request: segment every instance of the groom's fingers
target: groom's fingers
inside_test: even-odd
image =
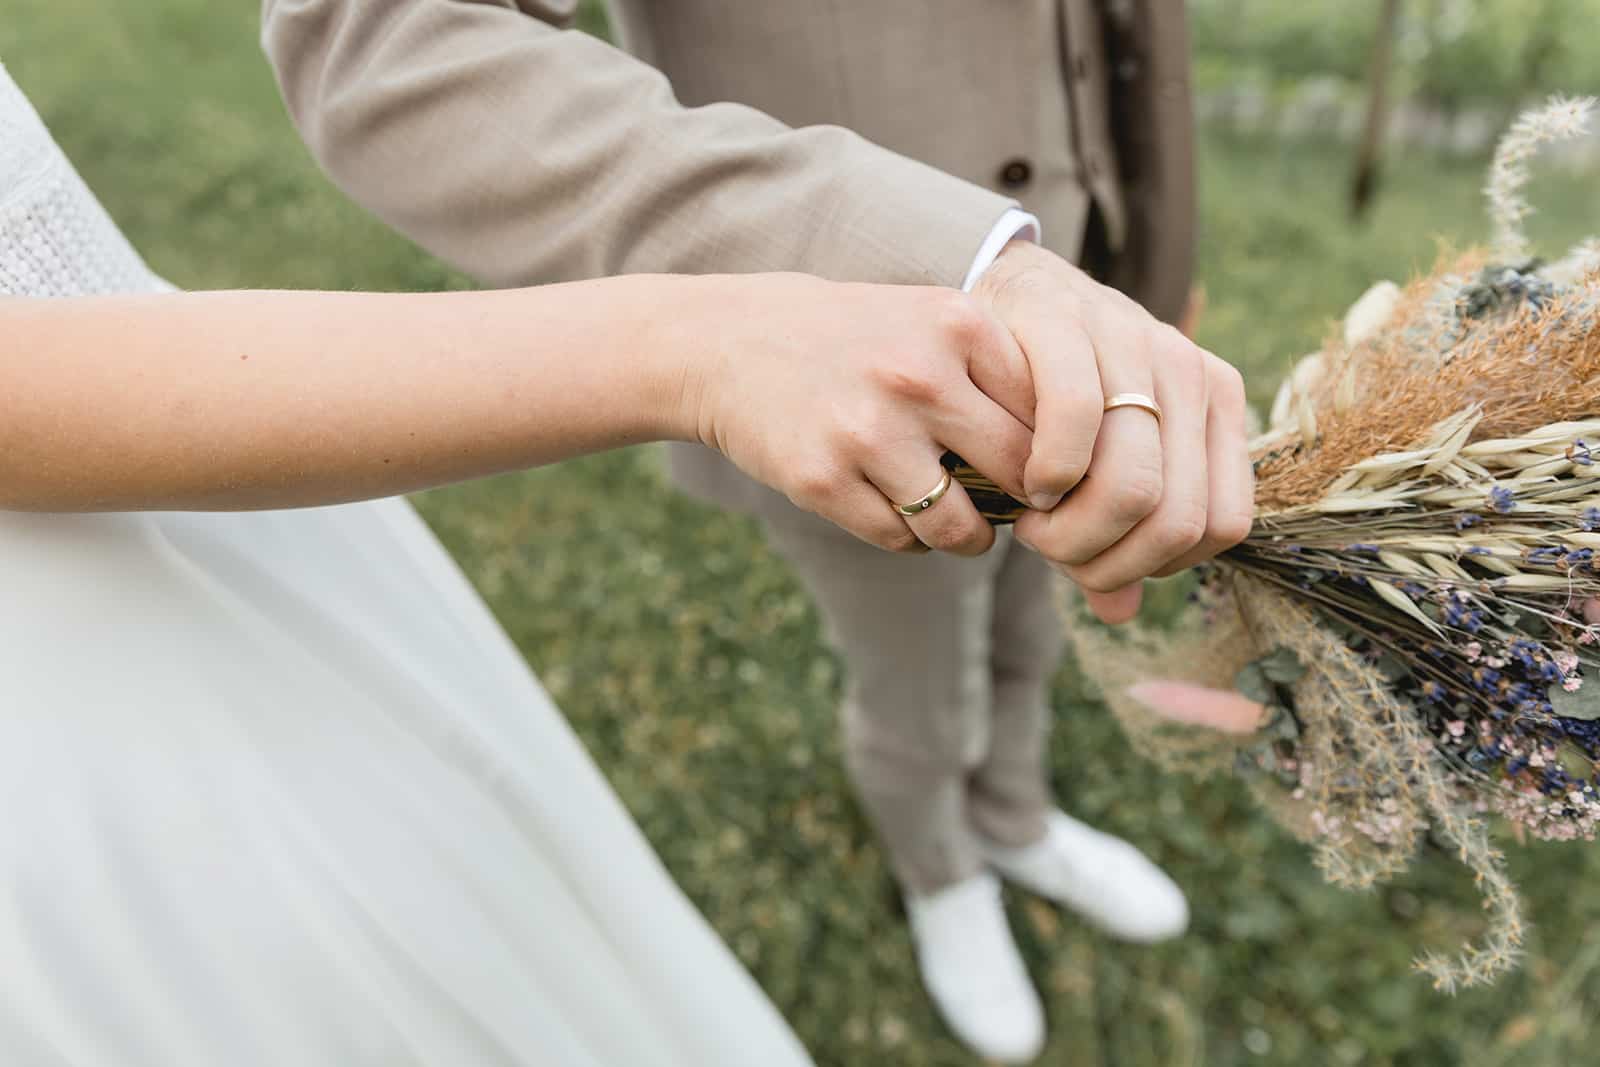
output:
[[[1050,511],[1025,513],[1016,520],[1017,539],[1053,562],[1075,567],[1087,564],[1115,546],[1158,507],[1165,492],[1164,443],[1161,423],[1149,412],[1132,406],[1102,413],[1092,451],[1088,476],[1066,500]],[[1125,359],[1108,363],[1103,380],[1107,393],[1133,393],[1154,396],[1157,391],[1146,360],[1137,359],[1138,352],[1130,348]],[[1108,592],[1142,578],[1143,574],[1132,574],[1110,583],[1084,582],[1080,573],[1068,572],[1082,586]]]
[[[1091,463],[1103,413],[1103,397],[1095,345],[1077,318],[1061,314],[1061,295],[1035,292],[1019,295],[1017,310],[1011,324],[1029,362],[1037,398],[1032,446],[1024,477],[1025,500],[1037,510],[1048,511],[1081,482]]]
[[[973,385],[958,384],[951,390],[947,401],[928,413],[926,427],[934,442],[956,453],[1005,492],[1020,499],[1024,491],[1023,479],[1025,466],[1029,461],[1033,438],[1027,426]]]
[[[1070,576],[1083,587],[1104,592],[1116,591],[1159,572],[1203,542],[1208,523],[1209,486],[1206,444],[1206,405],[1204,377],[1196,373],[1192,379],[1155,382],[1154,394],[1164,414],[1160,420],[1141,408],[1119,409],[1108,414],[1108,422],[1125,416],[1137,419],[1139,428],[1156,434],[1154,445],[1142,455],[1113,462],[1098,454],[1087,483],[1096,490],[1101,482],[1125,481],[1124,491],[1142,509],[1150,499],[1131,487],[1147,476],[1130,473],[1152,459],[1161,466],[1153,481],[1161,487],[1154,506],[1118,540],[1086,559],[1071,560]],[[1076,494],[1061,511],[1068,511],[1079,502]],[[1083,503],[1087,504],[1092,495],[1086,491]]]
[[[1088,590],[1083,590],[1086,604],[1099,620],[1110,625],[1120,625],[1130,621],[1137,616],[1142,602],[1143,585],[1142,581],[1108,593],[1098,593]]]
[[[1163,576],[1178,572],[1210,559],[1241,541],[1249,534],[1253,520],[1254,476],[1248,443],[1247,408],[1242,379],[1232,367],[1213,356],[1208,361],[1208,407],[1206,432],[1207,468],[1210,481],[1205,534],[1197,547],[1157,572]]]
[[[966,350],[967,373],[973,385],[1030,430],[1035,424],[1036,382],[1028,358],[1012,333],[986,305],[973,301],[966,306],[975,313]]]
[[[1023,478],[1023,493],[1019,496],[1037,510],[1048,511],[1079,483],[1091,463],[1102,412],[1103,399],[1095,344],[1084,329],[1078,293],[1042,265],[1015,272],[988,293],[993,311],[1015,339],[1026,362],[1035,400],[1031,420],[1033,439]]]

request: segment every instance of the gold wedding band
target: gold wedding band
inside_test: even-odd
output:
[[[909,504],[894,504],[895,509],[903,516],[914,516],[926,511],[937,503],[948,491],[952,484],[952,475],[946,470],[937,486],[923,497]]]
[[[1146,411],[1155,417],[1159,425],[1162,420],[1162,410],[1154,399],[1143,394],[1135,393],[1119,393],[1107,398],[1104,404],[1104,411],[1109,412],[1116,409],[1131,407]]]

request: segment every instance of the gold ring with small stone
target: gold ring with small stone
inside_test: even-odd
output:
[[[923,497],[911,503],[894,505],[897,512],[904,516],[914,516],[926,511],[936,504],[949,490],[952,484],[952,475],[946,470],[937,486]]]

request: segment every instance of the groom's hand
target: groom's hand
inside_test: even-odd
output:
[[[1031,243],[1013,242],[979,281],[973,293],[1013,335],[1029,364],[1036,395],[1033,439],[1024,471],[1025,497],[1035,510],[1017,520],[1016,534],[1087,591],[1092,608],[1106,621],[1126,621],[1138,610],[1142,578],[1173,573],[1207,559],[1243,539],[1252,520],[1253,481],[1247,447],[1245,394],[1239,373],[1117,291],[1097,283],[1071,264]],[[1108,399],[1125,393],[1153,400],[1163,412],[1160,418],[1135,405],[1104,411]]]

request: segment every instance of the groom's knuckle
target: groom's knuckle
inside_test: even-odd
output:
[[[980,343],[986,338],[990,325],[989,315],[977,300],[969,294],[950,289],[936,289],[929,295],[934,305],[931,317],[939,337],[960,349],[966,349]]]
[[[1159,377],[1159,385],[1168,393],[1186,398],[1203,397],[1205,381],[1197,350],[1179,331],[1167,324],[1146,315],[1133,326],[1132,336],[1150,367]]]
[[[1162,471],[1154,464],[1131,470],[1111,489],[1108,507],[1109,518],[1122,525],[1131,525],[1144,519],[1157,509],[1163,496],[1164,482]]]
[[[1204,505],[1185,503],[1171,506],[1158,515],[1151,531],[1152,542],[1170,556],[1186,553],[1198,546],[1204,540],[1207,530],[1207,515]]]
[[[1095,593],[1109,593],[1114,592],[1128,584],[1128,580],[1108,567],[1097,566],[1092,562],[1075,568],[1071,572],[1071,579],[1083,589]]]
[[[1043,264],[1031,263],[1024,266],[1007,270],[993,290],[993,301],[998,308],[1015,310],[1019,306],[1042,300],[1052,302],[1062,295],[1062,285]]]
[[[1253,516],[1249,501],[1245,501],[1243,505],[1232,503],[1217,509],[1209,517],[1208,540],[1218,545],[1220,550],[1225,550],[1240,543],[1248,536],[1253,525]]]
[[[1076,487],[1082,480],[1090,467],[1093,456],[1092,442],[1077,445],[1070,443],[1062,446],[1046,467],[1046,477],[1051,489],[1064,492]]]
[[[1237,368],[1216,356],[1205,353],[1205,363],[1209,377],[1208,392],[1213,408],[1223,414],[1230,415],[1244,412],[1247,403],[1245,382],[1241,373]]]

